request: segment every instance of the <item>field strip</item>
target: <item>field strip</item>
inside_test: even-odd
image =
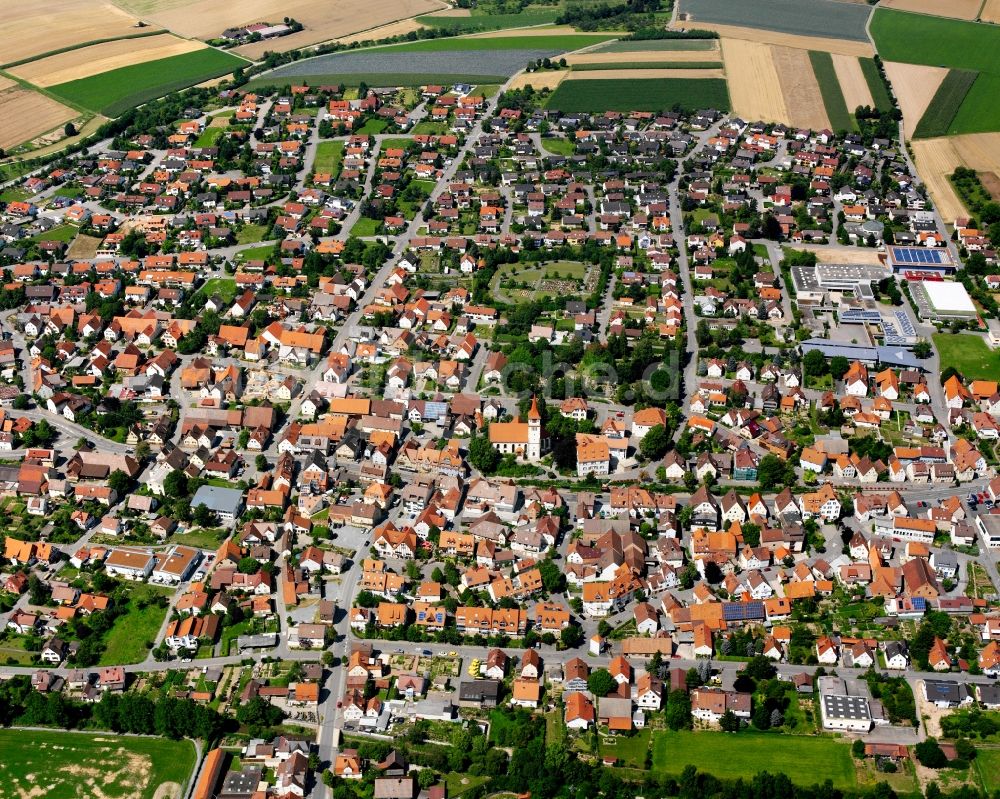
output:
[[[348,44],[356,42],[373,41],[407,34],[425,27],[414,18],[409,18],[370,29],[354,33],[337,39],[337,43]]]
[[[598,70],[572,72],[566,79],[572,81],[583,80],[632,79],[696,78],[725,78],[725,72],[720,69],[700,69],[696,70],[682,69],[658,69],[654,68],[644,69],[632,69]]]
[[[566,56],[568,65],[634,62],[638,63],[645,62],[711,62],[719,60],[719,52],[714,50],[674,51],[661,51],[638,51],[624,52],[590,51],[571,54]]]
[[[721,45],[727,76],[733,112],[739,116],[751,121],[765,121],[788,122],[788,112],[778,79],[778,74],[773,61],[771,49],[768,45],[741,39],[723,38]]]
[[[569,74],[568,70],[555,70],[551,71],[538,71],[531,73],[523,72],[512,79],[510,86],[511,90],[524,88],[530,86],[537,91],[545,89],[554,90]]]
[[[543,36],[566,35],[586,36],[588,32],[581,32],[568,25],[547,25],[523,28],[510,28],[467,34],[462,38],[504,38],[512,36]],[[601,43],[609,36],[629,36],[629,31],[601,31],[591,33],[595,36],[605,36],[603,40],[595,39],[595,43]]]
[[[79,116],[77,111],[42,94],[16,86],[0,92],[0,147],[5,150],[33,139]]]
[[[30,62],[10,70],[11,74],[38,86],[48,87],[106,72],[122,67],[157,60],[206,48],[201,42],[183,39],[169,34],[141,39],[119,40],[73,50],[46,58]]]
[[[856,57],[846,56],[842,54],[832,54],[832,59],[837,78],[840,84],[848,111],[853,112],[859,106],[874,106],[874,101],[867,81],[862,71],[860,63]]]
[[[907,137],[911,137],[915,129],[949,70],[944,68],[892,62],[884,62],[884,68],[892,86],[903,115],[904,131]]]
[[[962,165],[963,161],[957,152],[951,139],[943,137],[934,139],[915,140],[911,142],[918,171],[924,181],[933,202],[946,224],[951,224],[957,217],[964,216],[968,213],[951,184],[948,176],[953,173],[956,166]]]
[[[781,33],[753,28],[717,24],[704,22],[698,23],[690,22],[690,28],[717,31],[723,39],[736,39],[807,50],[815,50],[861,57],[869,57],[875,54],[874,47],[869,43],[833,38],[805,36]]]
[[[940,0],[881,0],[879,6],[884,8],[966,20],[975,20],[983,0],[948,0],[944,3]]]
[[[780,86],[788,112],[788,123],[794,126],[818,130],[830,127],[821,91],[810,59],[809,52],[795,48],[779,46],[772,46],[772,55]]]

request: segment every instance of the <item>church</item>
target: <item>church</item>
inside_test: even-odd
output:
[[[489,436],[491,445],[503,455],[514,453],[519,460],[531,462],[539,461],[548,443],[543,431],[536,399],[533,397],[531,407],[527,415],[527,422],[523,422],[518,418],[511,422],[493,422],[489,428]]]

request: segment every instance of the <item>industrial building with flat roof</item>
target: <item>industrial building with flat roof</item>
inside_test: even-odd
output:
[[[923,318],[930,319],[973,319],[979,314],[964,284],[956,282],[933,281],[919,281],[910,284],[910,290]]]

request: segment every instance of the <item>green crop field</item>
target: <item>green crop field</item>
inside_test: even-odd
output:
[[[402,86],[423,86],[429,84],[441,84],[447,87],[459,82],[477,85],[486,84],[504,84],[509,76],[485,74],[413,73],[404,73],[324,74],[296,75],[292,77],[262,77],[247,82],[248,89],[259,89],[265,87],[279,87],[292,84],[314,86],[343,84],[347,87],[355,87],[363,83],[370,87]]]
[[[810,51],[809,54],[813,69],[818,82],[827,114],[832,128],[836,131],[856,129],[856,124],[851,112],[847,107],[841,86],[834,67],[831,54],[827,52],[815,51]]]
[[[595,48],[595,51],[606,52],[667,51],[702,51],[714,49],[718,43],[718,39],[708,38],[710,39],[673,39],[651,40],[626,40],[612,41]]]
[[[4,754],[0,770],[0,799],[42,795],[47,799],[75,799],[82,796],[100,796],[117,799],[151,799],[162,783],[175,783],[180,796],[194,769],[195,751],[191,741],[175,741],[163,738],[122,736],[112,733],[83,733],[13,729],[0,729],[0,749]]]
[[[946,67],[952,70],[980,73],[974,81],[949,73],[918,126],[916,135],[923,136],[993,131],[1000,130],[1000,108],[996,102],[997,93],[1000,89],[1000,60],[995,56],[1000,50],[1000,27],[901,11],[877,9],[869,27],[882,60]]]
[[[108,71],[97,75],[52,86],[48,91],[72,104],[114,117],[133,107],[173,92],[231,72],[250,63],[243,59],[211,48],[201,50]]]
[[[556,6],[547,8],[526,9],[516,14],[504,14],[474,13],[467,17],[442,16],[428,15],[417,17],[417,21],[429,27],[451,30],[489,31],[510,28],[549,24],[554,22],[561,12]]]
[[[856,777],[849,744],[833,738],[754,733],[749,731],[732,734],[718,732],[661,731],[653,733],[652,770],[677,775],[689,764],[723,779],[745,778],[764,770],[788,775],[794,782],[806,786],[829,779],[837,789],[852,789],[856,787]]]
[[[951,366],[957,370],[967,379],[1000,380],[1000,353],[989,348],[982,337],[974,334],[953,334],[942,333],[933,335],[933,341],[939,355],[940,362],[944,367]]]
[[[730,104],[727,85],[725,79],[689,78],[647,79],[630,80],[610,78],[606,80],[564,80],[545,102],[548,107],[562,111],[599,112],[611,110],[624,111],[662,111],[678,108],[690,111],[706,108],[713,108],[724,112],[729,110]]]
[[[890,111],[893,107],[892,99],[879,71],[877,64],[873,58],[859,58],[860,65],[876,107],[879,111]]]
[[[627,69],[683,69],[688,70],[711,69],[722,69],[724,65],[720,62],[680,62],[667,60],[660,62],[631,62],[627,61],[617,62],[589,63],[576,64],[572,67],[574,71],[603,71]]]
[[[966,70],[952,69],[947,74],[932,99],[926,111],[919,121],[914,131],[914,138],[927,138],[947,135],[952,128],[955,119],[969,92],[979,77],[979,73]]]

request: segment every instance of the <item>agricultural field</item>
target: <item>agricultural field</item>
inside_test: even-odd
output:
[[[722,779],[736,779],[758,772],[764,763],[768,771],[784,773],[797,783],[807,786],[830,778],[834,787],[842,790],[856,787],[857,782],[849,744],[833,738],[764,734],[743,731],[735,745],[732,735],[720,732],[659,731],[654,733],[652,747],[652,770],[678,776],[689,763]],[[782,751],[782,757],[774,757],[775,751]]]
[[[553,54],[567,52],[602,43],[615,38],[619,34],[601,33],[577,33],[569,32],[565,29],[539,29],[531,32],[523,31],[511,32],[503,31],[493,34],[418,41],[397,45],[388,45],[373,49],[367,52],[448,52],[472,50],[543,50]]]
[[[979,77],[979,73],[967,70],[950,69],[931,100],[924,114],[920,119],[914,131],[914,138],[931,138],[959,132],[955,127],[954,122],[967,96]]]
[[[515,76],[510,83],[510,90],[521,89],[531,86],[536,91],[555,89],[570,73],[566,70],[552,70],[546,71],[542,70],[531,73],[523,72]]]
[[[779,78],[779,84],[787,110],[787,117],[784,121],[798,127],[817,129],[831,127],[831,121],[827,115],[820,84],[814,71],[809,52],[794,48],[776,46],[771,48],[775,67]]]
[[[773,58],[772,49],[769,45],[740,39],[725,38],[721,41],[733,111],[742,118],[751,120],[784,121],[789,117]]]
[[[291,63],[278,68],[258,79],[262,82],[279,83],[289,78],[299,79],[303,76],[324,75],[342,76],[343,82],[349,82],[352,76],[406,75],[509,76],[523,69],[529,61],[555,55],[559,50],[544,49],[526,50],[519,49],[505,50],[466,50],[454,52],[401,52],[396,48],[324,55]],[[394,85],[399,82],[386,78],[382,85]]]
[[[570,77],[570,81],[585,80],[606,80],[610,78],[622,80],[649,79],[665,79],[712,78],[724,80],[725,76],[720,64],[694,69],[685,66],[675,67],[668,65],[635,65],[624,64],[613,67],[601,68],[592,64],[589,69],[574,70]]]
[[[878,66],[873,58],[861,57],[859,61],[860,67],[868,85],[870,94],[875,105],[881,111],[890,111],[894,107],[892,97],[885,81],[880,73]]]
[[[190,740],[175,741],[163,738],[122,736],[111,733],[83,733],[10,729],[0,729],[0,750],[5,754],[0,766],[0,799],[20,799],[37,796],[49,799],[75,799],[80,796],[111,797],[119,799],[179,799],[194,769],[196,753]]]
[[[996,23],[1000,22],[1000,0],[985,0],[979,14],[979,19],[983,22]]]
[[[719,78],[678,78],[629,80],[608,78],[596,80],[565,79],[549,97],[546,103],[547,107],[564,111],[599,112],[608,110],[629,111],[661,111],[676,106],[690,111],[702,108],[714,108],[724,112],[729,110],[730,104],[726,81]]]
[[[700,50],[682,51],[668,51],[653,49],[648,49],[625,51],[588,51],[570,54],[566,58],[568,64],[572,66],[625,63],[643,63],[670,62],[678,64],[689,64],[710,63],[719,61],[721,57],[719,50],[715,47]]]
[[[137,16],[187,37],[209,39],[219,36],[224,29],[262,21],[276,23],[289,16],[303,24],[305,29],[277,40],[263,41],[243,46],[236,51],[249,58],[257,58],[266,50],[287,50],[334,39],[356,32],[443,9],[446,5],[438,0],[341,0],[335,3],[317,3],[312,0],[245,0],[236,4],[219,0],[122,0],[121,6]]]
[[[809,55],[815,77],[818,83],[831,127],[836,131],[854,129],[856,126],[849,107],[846,102],[831,54],[823,52],[811,51]]]
[[[623,40],[607,42],[589,52],[594,53],[620,53],[640,51],[666,51],[675,52],[710,50],[718,50],[718,39],[664,39],[662,40]]]
[[[53,129],[61,127],[67,122],[80,116],[77,111],[42,94],[15,85],[0,91],[0,148],[7,150],[15,146],[31,140]]]
[[[1000,353],[990,349],[981,335],[964,333],[962,334],[934,334],[932,338],[942,364],[946,364],[955,368],[967,379],[1000,380]]]
[[[836,76],[840,86],[847,109],[852,113],[859,106],[871,106],[875,105],[870,85],[862,66],[861,60],[857,58],[833,53],[831,57]]]
[[[74,104],[114,117],[134,106],[177,90],[191,86],[213,77],[227,74],[248,63],[230,54],[207,48],[202,50],[117,69],[97,75],[52,86],[52,93]]]
[[[746,0],[736,3],[726,0],[681,0],[680,11],[688,14],[687,24],[698,29],[705,23],[764,29],[795,35],[839,38],[867,43],[865,27],[870,10],[865,4],[836,2],[832,0]]]
[[[922,118],[935,94],[948,72],[946,68],[903,63],[883,61],[883,65],[891,84],[903,115],[904,131],[907,137],[912,137],[918,123]]]
[[[119,40],[74,49],[66,52],[32,61],[9,70],[13,75],[37,86],[48,87],[114,70],[126,66],[160,59],[204,49],[201,43],[184,39],[168,34],[139,38]]]
[[[939,0],[882,0],[879,5],[883,8],[968,20],[975,20],[983,0],[949,0],[944,3]]]
[[[814,50],[855,56],[861,58],[873,57],[875,49],[869,41],[860,41],[829,37],[798,35],[749,27],[711,23],[693,23],[686,23],[691,29],[705,29],[717,32],[722,39],[734,39],[805,50]]]
[[[676,62],[672,61],[621,61],[606,63],[591,63],[575,64],[572,72],[598,72],[638,70],[660,71],[669,70],[680,72],[695,70],[715,71],[722,77],[723,65],[721,61]],[[698,77],[709,77],[714,75],[703,73]]]
[[[918,64],[980,73],[973,83],[968,85],[964,99],[954,114],[955,98],[938,94],[927,110],[935,124],[924,126],[931,133],[945,129],[948,134],[985,132],[1000,130],[1000,110],[995,101],[996,93],[1000,88],[1000,64],[995,56],[1000,49],[1000,29],[995,26],[891,10],[880,9],[875,12],[871,25],[871,32],[883,60]],[[934,109],[937,104],[944,104],[941,109]]]
[[[3,67],[43,55],[93,42],[142,34],[154,29],[137,27],[137,19],[106,0],[46,0],[45,4],[22,2],[10,4],[4,11]]]
[[[485,13],[474,10],[470,13],[447,13],[419,16],[416,21],[428,27],[450,30],[478,30],[482,31],[550,24],[560,15],[561,9],[555,6],[533,8],[529,7],[516,14],[501,14]],[[462,9],[452,9],[452,12],[464,11]]]

